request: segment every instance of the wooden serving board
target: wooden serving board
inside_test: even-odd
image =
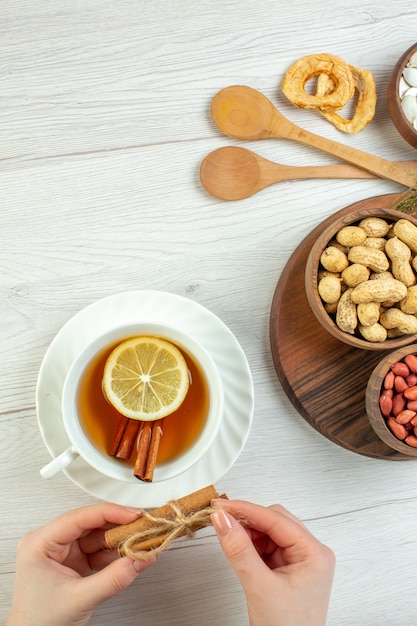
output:
[[[304,288],[304,275],[307,258],[311,247],[319,234],[337,217],[357,210],[369,208],[388,208],[398,197],[397,193],[370,198],[351,205],[328,218],[313,230],[301,243],[290,258],[279,279],[272,302],[270,318],[270,341],[274,365],[280,381],[291,402],[304,419],[325,437],[344,448],[372,458],[395,460],[409,460],[409,458],[390,448],[377,437],[369,423],[365,409],[365,392],[368,379],[374,367],[389,350],[376,351],[354,348],[339,341],[322,328],[310,308]]]

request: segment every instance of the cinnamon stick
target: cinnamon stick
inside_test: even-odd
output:
[[[129,419],[121,414],[119,421],[117,430],[111,447],[109,453],[111,456],[115,456],[118,450],[128,423]]]
[[[134,474],[137,478],[142,479],[145,474],[149,447],[151,439],[152,429],[152,422],[143,422],[140,429],[137,440],[137,453],[135,465],[134,470]]]
[[[153,522],[145,517],[141,517],[129,524],[120,525],[106,531],[104,536],[106,545],[109,549],[119,548],[119,552],[123,555],[123,542],[134,534],[148,530],[153,527]],[[214,486],[210,485],[175,501],[185,515],[210,507],[212,500],[219,497],[228,498],[224,495],[219,496]],[[142,541],[138,541],[132,548],[136,551],[150,550],[162,544],[167,537],[167,533]],[[155,517],[171,520],[175,518],[175,513],[169,503],[149,512]]]
[[[129,459],[132,453],[136,440],[140,425],[139,421],[131,419],[128,419],[128,422],[119,445],[116,453],[116,457],[122,459]]]
[[[157,459],[159,448],[160,440],[163,433],[162,427],[163,419],[155,421],[152,425],[151,438],[150,442],[147,456],[145,474],[144,472],[143,480],[147,482],[152,482]]]

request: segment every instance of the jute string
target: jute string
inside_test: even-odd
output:
[[[152,527],[146,530],[134,533],[122,542],[119,547],[119,553],[126,555],[135,560],[147,560],[152,557],[157,555],[166,549],[175,538],[182,536],[192,536],[195,531],[206,526],[212,525],[211,516],[217,509],[211,506],[188,514],[185,514],[179,505],[174,501],[168,503],[174,513],[174,517],[171,520],[163,517],[156,517],[149,512],[143,511],[142,516],[152,522]],[[136,551],[134,545],[146,540],[155,539],[161,536],[165,536],[163,540],[160,544],[148,551]]]

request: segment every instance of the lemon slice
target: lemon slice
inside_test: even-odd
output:
[[[103,390],[109,402],[123,415],[129,418],[148,421],[156,420],[166,416],[179,408],[187,393],[189,386],[188,368],[185,360],[179,349],[170,342],[160,338],[151,336],[140,336],[121,342],[110,354],[105,365],[103,377]]]

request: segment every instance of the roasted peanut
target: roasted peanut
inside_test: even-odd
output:
[[[398,328],[402,334],[412,334],[417,333],[417,319],[415,316],[407,314],[396,308],[390,308],[383,312],[380,317],[380,323],[387,329]]]
[[[365,218],[359,222],[359,227],[362,228],[369,237],[385,237],[390,229],[390,224],[385,220],[381,218],[375,217],[369,217]]]
[[[382,237],[367,237],[364,244],[363,245],[367,247],[384,251],[385,249],[386,240]]]
[[[398,439],[403,440],[407,437],[407,431],[403,425],[399,424],[398,423],[393,417],[388,417],[386,421],[388,427],[391,431]]]
[[[394,233],[400,240],[404,242],[410,247],[413,252],[417,252],[417,227],[413,223],[408,220],[404,219],[400,219],[394,224],[393,229]]]
[[[391,262],[391,269],[394,277],[402,282],[408,287],[410,287],[416,283],[416,277],[410,263],[411,259],[411,251],[407,244],[396,237],[393,237],[386,242],[385,251]]]
[[[340,280],[341,279],[341,275],[340,273],[330,272],[327,270],[323,269],[319,269],[318,274],[318,280],[321,280],[323,277],[330,276],[337,278]]]
[[[342,272],[349,264],[347,256],[340,250],[334,246],[328,246],[323,252],[320,258],[320,262],[324,268],[331,272]]]
[[[318,286],[318,291],[321,298],[324,302],[332,304],[333,303],[337,303],[341,295],[341,280],[334,275],[328,275],[330,276],[325,276],[319,281]]]
[[[405,364],[406,364],[410,371],[410,372],[417,373],[417,356],[416,356],[412,354],[408,354],[404,359]]]
[[[352,301],[351,295],[353,290],[349,287],[342,295],[338,303],[336,315],[336,324],[341,330],[350,334],[354,334],[358,323],[356,305]]]
[[[410,422],[412,418],[416,416],[416,412],[409,409],[405,409],[399,413],[396,418],[397,423],[404,425]]]
[[[370,271],[366,266],[356,263],[350,265],[342,272],[341,277],[344,283],[349,287],[355,287],[361,283],[369,279]]]
[[[345,246],[338,242],[336,238],[335,238],[331,240],[328,245],[329,246],[335,247],[341,251],[346,255],[349,249],[347,246]]]
[[[395,376],[394,372],[390,371],[389,371],[386,375],[384,379],[384,383],[383,385],[385,390],[392,389],[393,389],[394,385]]]
[[[355,287],[352,293],[352,301],[357,304],[371,302],[383,302],[387,300],[400,301],[407,295],[407,287],[399,281],[395,279],[386,279],[384,280],[368,280]]]
[[[370,276],[370,280],[377,280],[394,279],[394,278],[393,274],[389,271],[384,271],[386,272],[371,272]]]
[[[404,378],[405,378],[410,374],[410,370],[407,364],[402,362],[396,362],[398,363],[395,363],[391,366],[391,370],[394,374],[396,376],[400,376]]]
[[[367,233],[363,229],[358,226],[347,226],[340,229],[337,234],[336,237],[337,242],[343,246],[350,247],[364,244],[367,238]]]
[[[394,387],[396,392],[399,393],[403,393],[409,386],[405,379],[401,376],[396,376],[394,382]]]
[[[411,373],[405,378],[406,382],[409,387],[417,385],[417,375],[413,373]]]
[[[333,302],[335,303],[324,303],[324,307],[326,311],[329,315],[332,315],[336,313],[337,309],[338,302]]]
[[[368,303],[361,303],[357,305],[357,312],[359,323],[363,326],[372,326],[378,322],[380,315],[380,310],[381,306],[380,303],[374,302],[370,302]]]
[[[386,417],[390,416],[392,409],[392,397],[386,393],[382,393],[379,399],[379,404],[382,415]]]
[[[389,262],[387,257],[384,252],[361,245],[351,247],[347,256],[348,260],[352,263],[358,263],[367,267],[371,270],[377,272],[387,271],[389,267]]]
[[[377,322],[372,325],[365,326],[360,324],[359,327],[359,331],[363,338],[370,342],[376,343],[380,343],[384,342],[387,338],[387,330],[380,324]]]
[[[414,401],[417,400],[417,386],[412,386],[403,392],[404,397],[408,400]]]
[[[394,339],[400,337],[402,337],[404,334],[397,328],[393,328],[395,329],[387,329],[387,338],[390,339]]]
[[[400,300],[400,307],[403,312],[410,314],[417,314],[417,285],[412,285],[414,286],[408,287],[407,294],[404,299]]]
[[[401,411],[405,409],[407,403],[406,399],[403,394],[397,394],[393,396],[392,401],[392,415],[397,416]]]

